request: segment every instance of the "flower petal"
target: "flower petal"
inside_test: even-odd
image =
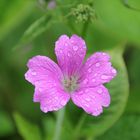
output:
[[[57,64],[50,59],[50,58],[43,56],[36,56],[32,58],[28,61],[27,65],[29,69],[25,74],[25,79],[30,82],[34,85],[36,85],[36,83],[43,81],[45,81],[53,83],[60,84],[60,81],[63,75],[60,69]]]
[[[78,91],[72,94],[71,97],[74,103],[79,107],[83,108],[85,112],[94,116],[96,116],[100,115],[103,111],[103,106],[106,107],[108,107],[110,103],[110,96],[107,89],[102,85],[101,85],[99,86],[98,86],[94,88],[85,88],[81,89]]]
[[[110,57],[107,53],[105,53],[99,52],[94,54],[90,57],[89,57],[83,66],[81,71],[80,72],[81,77],[80,78],[79,83],[80,81],[80,87],[94,87],[100,85],[104,83],[108,83],[109,82],[116,76],[117,72],[111,65],[112,65],[110,61],[109,63]]]
[[[82,64],[84,58],[86,53],[86,45],[83,39],[79,37],[76,35],[71,36],[71,38],[67,37],[69,36],[63,35],[56,41],[55,46],[55,51],[59,65],[64,74],[70,76],[77,72]]]
[[[46,91],[42,91],[42,93],[40,97],[40,103],[41,107],[40,107],[43,112],[47,113],[49,111],[56,111],[62,108],[66,105],[70,98],[70,95],[62,90],[63,89],[57,88],[50,88],[50,89]]]

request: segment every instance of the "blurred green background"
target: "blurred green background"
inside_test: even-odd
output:
[[[0,0],[0,140],[84,140],[136,140],[140,140],[140,58],[140,0],[75,0],[4,0]],[[24,74],[27,70],[26,64],[29,58],[36,55],[44,55],[48,56],[54,60],[56,60],[54,52],[54,44],[58,37],[63,34],[71,35],[73,34],[77,34],[83,37],[87,44],[88,50],[87,54],[90,55],[96,51],[108,51],[112,57],[113,66],[118,70],[118,76],[112,81],[106,85],[109,89],[112,99],[110,107],[104,110],[104,113],[98,117],[94,117],[86,114],[70,102],[66,107],[63,121],[60,128],[61,132],[59,137],[55,138],[56,132],[57,117],[59,112],[45,113],[41,112],[38,103],[33,103],[33,97],[34,87],[24,79]]]

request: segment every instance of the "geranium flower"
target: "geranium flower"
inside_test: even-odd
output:
[[[32,58],[28,61],[27,65],[29,69],[25,75],[26,80],[32,83],[35,87],[35,91],[33,99],[34,102],[40,102],[40,107],[42,111],[46,113],[49,111],[55,111],[60,109],[64,107],[71,98],[75,105],[81,108],[86,112],[94,116],[97,116],[103,112],[103,107],[108,107],[110,103],[110,96],[107,88],[102,84],[110,82],[116,75],[117,71],[111,66],[110,57],[107,53],[101,52],[97,52],[92,55],[84,62],[84,58],[86,54],[86,45],[84,40],[76,35],[72,35],[70,38],[66,35],[62,35],[55,43],[55,53],[57,57],[58,65],[53,61],[49,58],[45,56],[41,56],[39,55]]]

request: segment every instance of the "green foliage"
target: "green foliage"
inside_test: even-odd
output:
[[[25,140],[41,140],[41,134],[38,127],[35,125],[29,122],[19,114],[18,113],[14,113],[14,117],[17,128],[20,134],[24,139]]]
[[[140,1],[138,0],[123,0],[124,3],[127,7],[132,9],[133,10],[138,10],[139,12],[140,8]]]
[[[1,41],[11,29],[12,27],[16,27],[17,24],[23,21],[26,16],[30,14],[33,6],[34,5],[34,1],[32,0],[28,1],[24,0],[26,1],[15,0],[9,1],[8,2],[5,0],[1,0],[0,3],[0,39]]]
[[[14,133],[15,129],[12,121],[11,118],[10,118],[8,113],[4,111],[0,111],[0,136],[4,136],[9,135]]]
[[[38,36],[47,30],[52,24],[53,23],[49,21],[51,21],[51,15],[48,14],[44,16],[39,19],[32,24],[24,33],[20,41],[19,40],[19,44],[14,48],[18,48],[16,47],[24,45],[30,42]]]
[[[108,29],[108,32],[113,33],[114,33],[119,37],[130,42],[136,43],[140,45],[140,41],[139,37],[140,35],[140,27],[139,29],[140,21],[140,12],[138,11],[133,10],[125,6],[121,0],[95,0],[94,5],[98,20],[100,23],[102,25]]]
[[[140,116],[138,115],[125,115],[118,121],[117,121],[115,125],[102,136],[96,139],[99,140],[122,140],[120,139],[127,140],[139,140],[140,138],[140,132],[139,134],[140,126]]]

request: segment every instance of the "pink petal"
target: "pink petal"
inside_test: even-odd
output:
[[[25,79],[30,82],[34,85],[36,85],[37,82],[42,81],[48,81],[53,83],[55,82],[60,83],[60,81],[62,77],[63,76],[61,71],[57,64],[50,59],[50,58],[43,56],[36,56],[32,58],[28,61],[27,65],[29,69],[25,74]]]
[[[111,65],[112,65],[110,61],[109,63],[110,57],[107,53],[97,52],[99,53],[96,53],[89,57],[83,66],[82,70],[80,72],[81,77],[79,81],[80,83],[80,87],[94,87],[98,85],[100,85],[104,83],[108,83],[109,82],[116,76],[117,72]]]
[[[70,76],[78,71],[80,67],[81,66],[86,53],[86,45],[83,39],[79,37],[76,35],[71,36],[71,38],[67,37],[69,36],[63,35],[56,41],[55,47],[55,51],[59,65],[61,68],[64,74],[68,75],[69,76]]]
[[[110,96],[107,89],[102,85],[99,86],[94,88],[86,88],[80,89],[80,90],[76,92],[71,95],[73,102],[79,107],[83,108],[85,112],[94,116],[96,116],[100,115],[103,111],[103,106],[106,107],[108,107],[110,103]]]
[[[40,102],[40,97],[43,90],[43,93],[50,89],[51,88],[61,88],[61,82],[62,76],[63,76],[61,71],[57,64],[47,57],[43,56],[35,56],[29,60],[27,65],[29,69],[25,74],[25,79],[30,82],[35,86],[35,91],[33,100],[35,101],[33,102]]]
[[[49,111],[56,111],[62,108],[66,105],[70,98],[70,95],[67,93],[66,93],[62,90],[58,88],[50,88],[49,90],[42,92],[40,100],[41,107],[40,107],[43,112],[47,113]]]

